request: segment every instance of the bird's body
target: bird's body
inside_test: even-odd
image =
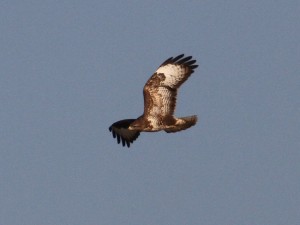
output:
[[[197,123],[197,116],[192,116],[177,118],[174,115],[176,103],[177,90],[183,82],[185,82],[198,66],[193,64],[197,61],[193,60],[191,56],[183,58],[183,54],[174,58],[172,57],[166,60],[149,79],[146,83],[143,90],[144,98],[144,113],[136,119],[127,119],[116,122],[109,127],[109,129],[113,134],[113,138],[117,137],[118,143],[122,142],[123,146],[127,145],[129,147],[132,142],[139,136],[140,132],[155,132],[163,130],[167,132],[167,133],[176,132],[187,129]]]

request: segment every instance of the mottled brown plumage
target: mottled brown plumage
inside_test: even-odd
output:
[[[127,145],[129,147],[132,142],[139,136],[140,132],[154,132],[163,130],[169,133],[176,132],[187,129],[197,123],[197,116],[192,116],[177,118],[174,115],[176,104],[177,89],[185,82],[198,66],[199,65],[195,65],[196,60],[191,60],[193,56],[186,57],[182,54],[174,58],[172,57],[163,62],[161,65],[146,83],[143,90],[144,98],[144,113],[138,119],[127,119],[119,121],[111,125],[108,129],[113,133],[113,137],[118,139],[117,140],[119,144],[121,140],[123,146]]]

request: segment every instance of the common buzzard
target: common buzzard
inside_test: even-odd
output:
[[[195,115],[186,117],[176,118],[174,114],[176,103],[177,89],[185,82],[198,66],[199,65],[195,65],[196,60],[191,60],[193,56],[184,57],[184,53],[174,58],[172,57],[163,62],[146,83],[143,90],[144,98],[144,113],[136,119],[126,119],[113,123],[109,128],[115,139],[116,137],[119,144],[122,140],[122,145],[129,147],[131,143],[137,139],[141,132],[155,132],[163,130],[168,133],[176,132],[187,129],[196,124],[197,120],[197,116]]]

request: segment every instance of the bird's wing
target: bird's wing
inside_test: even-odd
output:
[[[128,130],[129,125],[134,121],[136,120],[134,119],[124,119],[126,120],[121,120],[114,123],[109,127],[109,131],[111,131],[114,138],[117,138],[118,145],[122,140],[122,144],[124,147],[126,143],[127,147],[130,147],[130,143],[132,143],[137,139],[140,134],[140,132],[131,130]]]
[[[174,114],[176,103],[177,89],[185,82],[198,66],[199,65],[195,65],[196,60],[191,60],[193,56],[184,57],[183,54],[174,58],[172,57],[168,59],[164,62],[161,65],[145,84],[143,92],[144,94],[144,116],[156,116],[167,117]]]

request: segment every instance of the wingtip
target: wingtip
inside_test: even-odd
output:
[[[109,127],[109,131],[112,132],[112,136],[117,139],[117,143],[122,145],[123,147],[127,146],[129,148],[131,143],[137,139],[140,134],[140,132],[132,131],[127,130],[128,126],[136,119],[123,119],[125,120],[121,120],[114,123]]]

